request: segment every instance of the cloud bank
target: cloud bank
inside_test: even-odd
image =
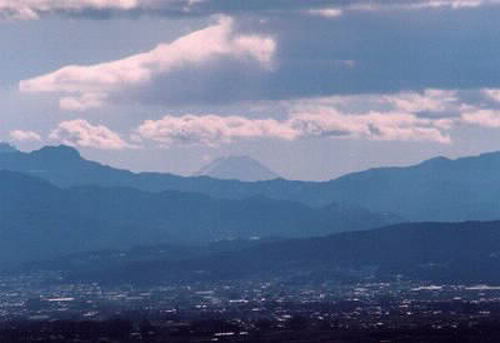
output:
[[[49,140],[77,147],[110,150],[137,149],[153,145],[161,148],[201,146],[215,148],[223,145],[237,142],[261,140],[278,140],[288,142],[314,138],[382,141],[452,143],[452,129],[466,125],[488,128],[500,128],[500,104],[486,107],[483,102],[492,96],[496,102],[497,89],[487,89],[469,92],[445,90],[430,89],[420,92],[402,92],[390,95],[369,94],[365,95],[335,96],[287,101],[271,104],[261,104],[261,109],[270,116],[273,109],[280,106],[287,112],[286,119],[260,118],[251,118],[239,115],[201,114],[167,115],[157,120],[145,120],[136,128],[130,131],[129,142],[121,137],[118,133],[103,125],[94,125],[83,119],[70,120],[61,122],[48,136]],[[32,131],[15,130],[11,132],[11,139],[19,141],[42,141],[40,135]]]
[[[458,119],[454,118],[423,118],[418,115],[420,110],[444,111],[459,107],[458,98],[450,91],[427,90],[421,93],[404,93],[383,97],[372,95],[368,96],[334,97],[298,100],[284,103],[288,110],[288,118],[283,120],[269,119],[252,119],[241,116],[199,115],[166,116],[161,119],[144,121],[136,131],[136,136],[143,141],[153,141],[163,146],[188,145],[216,146],[242,140],[263,139],[275,139],[289,141],[318,137],[329,138],[378,140],[387,141],[429,141],[443,143],[451,143],[449,132]],[[354,104],[370,103],[368,107],[353,112]]]
[[[401,92],[388,95],[370,94],[343,96],[333,96],[280,102],[288,114],[288,118],[280,120],[272,119],[253,119],[242,116],[200,115],[167,115],[161,119],[144,121],[133,134],[142,142],[157,142],[161,147],[198,145],[214,147],[238,141],[262,139],[293,141],[301,139],[320,138],[384,141],[398,141],[431,142],[442,144],[452,143],[452,130],[460,126],[470,125],[488,128],[500,128],[500,106],[485,106],[484,101],[491,98],[497,101],[498,89],[470,91],[429,89],[419,92]]]

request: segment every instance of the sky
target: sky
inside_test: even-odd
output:
[[[452,158],[500,149],[500,0],[152,0],[0,0],[0,109],[0,138],[27,152],[45,145],[67,144],[78,148],[84,157],[117,167],[140,171],[161,171],[184,175],[192,174],[213,159],[233,155],[247,155],[260,161],[285,178],[305,180],[328,180],[349,172],[387,165],[409,165],[441,154]]]

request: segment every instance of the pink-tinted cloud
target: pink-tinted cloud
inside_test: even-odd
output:
[[[375,140],[394,141],[432,141],[442,143],[450,143],[451,140],[447,132],[451,128],[452,120],[446,119],[426,119],[420,118],[414,114],[402,112],[376,112],[372,111],[362,114],[347,114],[339,112],[335,109],[324,107],[318,107],[317,109],[307,112],[301,112],[293,113],[287,124],[299,132],[301,137],[333,137]]]
[[[317,16],[329,19],[333,19],[342,16],[343,12],[342,9],[336,8],[331,8],[325,7],[327,8],[312,9],[305,11],[308,14],[315,16]]]
[[[234,116],[224,117],[216,115],[206,115],[202,116],[186,115],[181,117],[167,116],[159,120],[146,120],[137,130],[138,136],[144,139],[158,142],[165,146],[169,146],[174,144],[189,145],[200,145],[215,146],[225,143],[230,143],[237,140],[247,139],[268,138],[274,138],[286,140],[292,140],[296,138],[298,134],[296,130],[279,121],[271,119],[249,119],[244,117]]]
[[[85,120],[79,119],[59,123],[58,127],[51,132],[48,139],[64,144],[77,147],[101,149],[106,150],[120,150],[128,148],[133,148],[134,146],[128,143],[121,138],[119,134],[102,125],[94,125]]]
[[[202,115],[204,116],[187,115],[178,117],[172,116],[167,116],[159,120],[146,120],[136,131],[136,139],[144,141],[154,141],[164,146],[179,145],[195,145],[216,146],[242,140],[257,139],[276,139],[289,141],[314,137],[395,141],[431,141],[441,143],[451,143],[449,131],[455,123],[455,119],[432,119],[420,118],[415,114],[395,111],[383,112],[370,111],[360,114],[354,114],[344,113],[334,108],[318,104],[315,108],[301,109],[291,112],[289,118],[284,120],[266,119],[253,119],[237,116]]]
[[[462,113],[461,119],[466,123],[472,124],[484,127],[493,128],[500,128],[500,110],[490,109],[476,109],[472,110]]]
[[[1,16],[11,19],[16,19],[27,20],[38,19],[40,15],[50,13],[65,11],[100,10],[131,10],[143,6],[151,5],[161,1],[149,0],[0,0],[0,12]]]
[[[414,113],[419,112],[441,112],[458,109],[460,102],[457,91],[449,90],[428,89],[422,92],[405,92],[383,96],[383,100],[397,109],[406,112]]]
[[[9,133],[10,138],[14,141],[21,142],[41,142],[42,140],[41,136],[37,132],[29,130],[14,130]]]
[[[482,95],[489,99],[500,103],[500,89],[485,89],[481,90]]]
[[[249,61],[258,64],[261,68],[269,70],[273,68],[273,58],[276,47],[274,40],[270,36],[252,35],[241,35],[233,32],[233,19],[225,17],[216,24],[185,36],[169,44],[160,44],[155,49],[120,60],[89,66],[68,66],[46,75],[20,82],[19,87],[20,91],[26,93],[55,93],[61,95],[60,105],[62,109],[83,111],[91,108],[95,108],[103,105],[108,97],[118,92],[122,92],[132,88],[148,88],[153,78],[168,78],[170,73],[189,67],[201,67],[206,63],[228,58],[241,62],[243,68],[245,63]]]

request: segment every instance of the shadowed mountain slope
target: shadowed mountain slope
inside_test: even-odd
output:
[[[318,208],[312,208],[299,203],[273,200],[265,197],[255,197],[242,200],[215,199],[203,194],[168,191],[156,193],[141,191],[133,188],[86,186],[61,189],[42,179],[15,172],[0,171],[0,261],[30,259],[71,252],[121,247],[151,243],[206,243],[212,240],[258,236],[303,237],[347,230],[369,229],[396,221],[396,217],[382,216],[360,209],[347,209],[334,205]]]
[[[341,233],[325,237],[285,240],[251,246],[235,251],[209,253],[204,256],[191,256],[180,262],[158,256],[158,260],[140,261],[128,261],[115,267],[113,271],[104,268],[99,271],[90,268],[72,271],[73,277],[111,282],[121,282],[128,279],[138,283],[152,283],[184,280],[189,282],[195,280],[205,281],[262,278],[281,278],[285,280],[301,280],[308,282],[327,280],[345,281],[362,280],[383,281],[396,279],[457,284],[500,284],[498,265],[500,261],[500,222],[434,223],[402,224],[369,231]]]

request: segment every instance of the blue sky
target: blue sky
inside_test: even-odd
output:
[[[158,170],[187,175],[218,156],[248,155],[261,161],[280,174],[291,179],[318,180],[330,179],[347,172],[385,165],[407,165],[438,155],[453,157],[500,149],[500,109],[500,0],[396,0],[392,1],[196,0],[28,0],[10,1],[0,0],[0,33],[2,74],[0,78],[0,104],[3,113],[0,138],[28,151],[49,144],[68,144],[77,147],[85,157],[116,166],[137,170]]]

